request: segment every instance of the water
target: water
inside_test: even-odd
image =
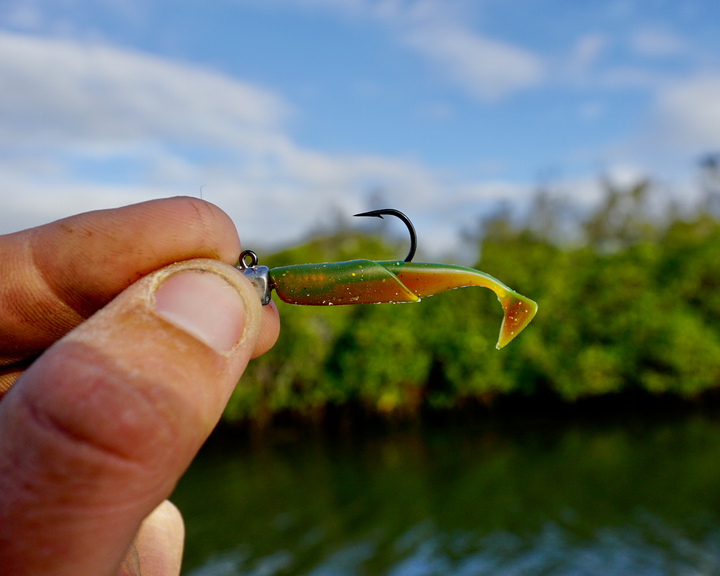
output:
[[[426,576],[437,575],[681,575],[720,574],[720,418],[711,413],[651,413],[629,413],[613,418],[512,418],[500,424],[481,421],[439,424],[379,434],[308,434],[285,430],[255,442],[222,435],[211,440],[180,483],[173,497],[186,518],[187,536],[184,572],[193,576],[354,575]]]

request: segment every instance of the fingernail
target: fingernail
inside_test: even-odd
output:
[[[227,351],[233,348],[243,334],[245,323],[245,313],[244,304],[237,290],[228,280],[217,274],[200,270],[187,270],[170,276],[155,292],[155,311],[159,315],[218,351]]]

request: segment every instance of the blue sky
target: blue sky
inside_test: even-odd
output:
[[[200,195],[224,209],[234,219],[247,248],[297,242],[309,230],[370,207],[381,197],[383,204],[403,210],[415,221],[426,254],[444,254],[457,247],[460,232],[501,203],[526,208],[539,185],[548,187],[574,205],[587,206],[598,200],[600,175],[624,184],[650,174],[668,195],[691,200],[697,193],[697,160],[702,154],[720,150],[720,3],[715,0],[615,0],[575,2],[564,0],[187,0],[0,0],[0,234],[79,212],[179,194]]]

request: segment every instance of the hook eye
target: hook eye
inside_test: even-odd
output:
[[[244,270],[247,269],[253,269],[257,267],[259,262],[257,254],[251,250],[245,250],[240,254],[239,261],[239,267]]]

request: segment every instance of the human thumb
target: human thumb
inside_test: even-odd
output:
[[[100,311],[53,345],[29,368],[0,402],[0,565],[6,574],[113,575],[118,569],[143,519],[167,497],[216,422],[263,333],[263,311],[253,286],[234,268],[213,260],[191,260],[159,270],[131,286]]]

